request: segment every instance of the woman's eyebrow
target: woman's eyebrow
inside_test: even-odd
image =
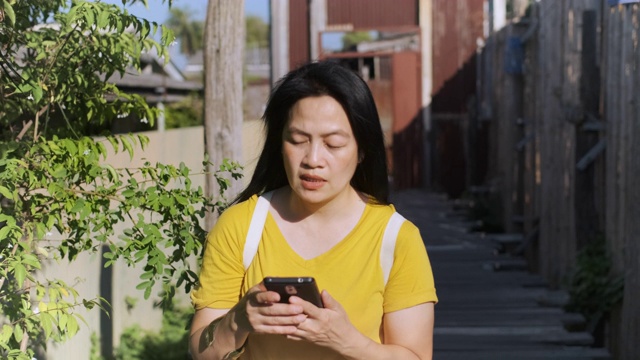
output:
[[[321,137],[327,137],[331,136],[336,135],[344,137],[350,137],[348,133],[343,130],[339,129],[337,130],[336,130],[321,134]],[[287,131],[291,134],[298,134],[306,136],[310,136],[312,135],[298,128],[292,126],[287,128]]]

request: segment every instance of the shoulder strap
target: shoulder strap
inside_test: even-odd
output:
[[[243,263],[245,270],[247,270],[254,258],[257,252],[263,229],[268,213],[270,202],[273,192],[268,192],[258,197],[258,200],[252,216],[244,247],[243,256]]]
[[[245,270],[249,267],[257,251],[268,212],[271,198],[273,192],[268,192],[259,197],[252,216],[244,247],[243,256],[243,263]],[[384,282],[386,287],[394,260],[395,245],[399,231],[405,219],[405,218],[395,211],[387,223],[383,237],[380,255],[380,260],[383,272]]]
[[[394,262],[394,255],[396,242],[399,231],[405,219],[405,218],[398,213],[394,212],[387,224],[383,237],[380,255],[380,262],[382,267],[384,279],[385,287],[388,281],[392,266]]]

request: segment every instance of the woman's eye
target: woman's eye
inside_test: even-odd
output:
[[[344,144],[338,143],[327,143],[327,147],[331,149],[335,149],[340,148],[345,146]]]

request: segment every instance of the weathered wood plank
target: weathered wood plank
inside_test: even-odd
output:
[[[540,19],[541,23],[540,41],[542,77],[542,85],[544,89],[543,111],[540,119],[542,123],[540,158],[541,165],[540,228],[540,271],[550,282],[552,286],[559,286],[567,266],[564,256],[568,243],[573,242],[573,235],[568,225],[572,216],[572,209],[567,208],[567,203],[572,205],[571,181],[570,174],[565,174],[566,156],[573,151],[571,143],[567,143],[562,102],[565,67],[563,63],[565,36],[565,21],[568,3],[548,1],[540,3],[541,9]]]
[[[640,298],[640,239],[638,235],[640,231],[640,189],[639,182],[640,164],[640,47],[638,43],[640,35],[640,8],[637,4],[626,8],[625,31],[625,93],[625,115],[624,120],[625,146],[626,150],[625,155],[624,193],[626,201],[623,208],[625,220],[623,239],[624,249],[623,253],[625,281],[624,300],[622,309],[621,340],[619,355],[622,360],[637,359],[640,354],[640,309],[637,302]]]

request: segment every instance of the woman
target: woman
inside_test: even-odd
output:
[[[222,214],[207,240],[199,286],[191,295],[196,310],[191,329],[190,350],[195,359],[428,359],[432,356],[434,304],[437,300],[429,261],[418,229],[407,220],[402,223],[397,234],[388,277],[381,266],[382,237],[395,208],[388,204],[387,168],[382,131],[373,98],[365,82],[350,70],[331,62],[317,62],[302,66],[282,78],[270,97],[264,116],[267,132],[265,144],[250,183],[231,207]],[[295,277],[313,276],[322,290],[322,309],[293,295],[287,303],[278,303],[280,297],[277,292],[266,291],[262,279],[267,276]],[[259,234],[259,246],[248,267],[243,266],[245,243],[258,196],[269,193],[268,214]]]

